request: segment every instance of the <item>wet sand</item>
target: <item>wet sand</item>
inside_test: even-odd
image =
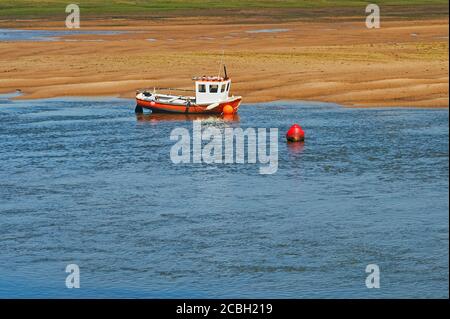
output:
[[[275,23],[234,23],[220,24],[216,21],[203,19],[200,25],[193,19],[169,19],[158,21],[135,21],[119,20],[115,22],[90,21],[81,26],[86,29],[117,30],[132,31],[126,34],[106,35],[80,35],[63,37],[53,42],[0,42],[0,92],[10,92],[20,88],[24,94],[21,98],[30,99],[63,96],[110,96],[133,97],[136,89],[146,87],[167,87],[192,88],[191,76],[218,73],[223,50],[228,71],[233,80],[232,94],[243,96],[245,102],[257,102],[279,100],[308,100],[332,102],[352,107],[403,106],[414,107],[448,107],[448,19],[403,20],[382,22],[381,29],[367,29],[363,21],[348,20]],[[33,28],[58,29],[61,23],[33,23]]]

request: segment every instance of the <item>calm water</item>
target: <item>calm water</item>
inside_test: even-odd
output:
[[[174,165],[170,160],[170,131],[176,127],[192,128],[192,122],[152,116],[135,117],[133,101],[116,99],[12,101],[0,97],[0,297],[287,297],[294,298],[317,297],[335,298],[348,297],[448,297],[448,193],[449,153],[448,110],[380,109],[344,109],[334,105],[285,102],[242,106],[239,123],[206,119],[206,125],[217,127],[276,127],[280,129],[278,173],[271,175],[258,175],[259,164],[218,165],[196,164]],[[293,122],[300,122],[308,135],[304,147],[287,147],[283,134]],[[79,264],[81,271],[81,289],[65,289],[65,266],[70,263]],[[365,288],[365,266],[372,262],[381,268],[381,289]]]
[[[291,30],[289,29],[260,29],[256,30],[252,30],[246,31],[248,33],[271,33],[286,32]]]
[[[31,30],[9,29],[0,29],[0,42],[11,41],[9,42],[25,41],[44,42],[60,40],[60,37],[68,36],[73,35],[113,35],[127,33],[126,31],[103,31],[95,30],[97,31],[89,30]]]

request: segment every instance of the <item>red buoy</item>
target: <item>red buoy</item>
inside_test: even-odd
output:
[[[303,130],[300,125],[296,124],[295,124],[293,125],[292,125],[286,134],[286,137],[287,141],[292,142],[299,142],[304,141],[305,137],[305,134]]]

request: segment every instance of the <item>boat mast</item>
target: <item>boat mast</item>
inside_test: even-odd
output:
[[[223,64],[224,56],[224,50],[222,50],[222,54],[219,66],[218,78],[220,78],[221,73],[222,65],[225,65]]]
[[[227,71],[225,63],[223,66],[224,70],[224,79],[227,80],[228,78]]]

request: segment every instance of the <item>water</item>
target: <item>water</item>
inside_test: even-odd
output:
[[[245,31],[248,33],[273,33],[286,32],[291,30],[289,29],[276,28],[274,29],[263,29],[253,30]]]
[[[174,165],[170,160],[170,131],[176,127],[192,128],[192,122],[168,117],[134,116],[134,101],[118,99],[92,99],[13,101],[3,98],[0,104],[0,297],[220,297],[359,298],[448,297],[448,110],[386,109],[345,109],[331,104],[286,102],[243,105],[238,123],[208,119],[205,123],[222,129],[227,126],[279,128],[279,169],[275,175],[259,175],[258,164],[217,165],[197,164]],[[293,122],[299,122],[307,132],[305,145],[287,146],[282,135]],[[81,271],[81,289],[65,289],[65,266],[71,263],[79,264]],[[367,289],[365,267],[372,262],[380,266],[381,289]]]
[[[12,42],[23,41],[44,42],[48,42],[60,40],[61,37],[76,35],[115,35],[127,33],[127,31],[116,31],[84,30],[30,30],[8,29],[0,29],[0,42]]]

